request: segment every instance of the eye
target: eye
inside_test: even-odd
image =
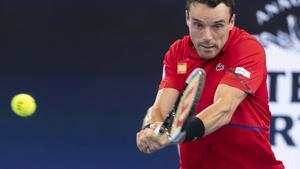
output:
[[[193,23],[196,28],[198,29],[202,29],[203,28],[203,24],[202,24],[198,22],[195,22]]]
[[[217,25],[213,25],[213,28],[216,30],[222,29],[224,26],[223,24],[215,24]]]

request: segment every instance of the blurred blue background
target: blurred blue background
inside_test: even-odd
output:
[[[89,0],[85,1],[73,0],[26,0],[0,0],[0,129],[1,133],[0,144],[0,168],[15,169],[54,169],[82,169],[105,168],[113,169],[120,168],[153,169],[178,168],[178,158],[176,146],[172,146],[151,155],[145,155],[139,152],[135,143],[135,136],[140,127],[146,110],[153,102],[161,76],[162,62],[164,54],[168,49],[170,44],[187,33],[184,13],[185,1],[174,1],[170,0],[158,1],[109,1]],[[18,117],[10,110],[10,100],[17,93],[28,93],[34,96],[38,105],[36,114],[27,118]],[[265,1],[237,3],[237,25],[253,33],[261,31],[264,27],[257,27],[254,11],[260,6],[253,6],[249,4],[265,3]],[[272,30],[272,24],[277,24],[281,21],[269,22],[266,26]]]

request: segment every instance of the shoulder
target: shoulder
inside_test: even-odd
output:
[[[236,27],[234,27],[232,31],[231,43],[230,44],[228,48],[232,50],[235,48],[243,48],[248,49],[250,50],[255,48],[255,50],[264,50],[262,45],[260,43],[255,37],[244,30]]]
[[[188,56],[192,48],[192,44],[189,36],[185,36],[181,39],[177,39],[170,47],[167,53],[167,57],[170,57],[174,59],[182,59]]]
[[[183,38],[179,39],[178,39],[170,46],[170,50],[171,49],[175,51],[181,51],[189,48],[191,46],[190,42],[191,43],[190,37],[188,36],[184,36]]]
[[[240,58],[246,58],[251,59],[249,58],[257,59],[265,59],[265,52],[263,47],[255,37],[244,30],[235,27],[232,32],[230,44],[228,45],[227,52],[228,53],[232,56],[237,59]],[[250,58],[247,57],[251,56]]]

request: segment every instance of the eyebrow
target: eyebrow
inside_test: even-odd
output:
[[[226,23],[224,19],[219,20],[214,22],[215,24],[218,23]]]
[[[214,24],[222,23],[226,23],[224,19],[219,19],[221,20],[214,21]],[[200,20],[192,17],[192,20],[195,21],[202,23],[204,22]]]

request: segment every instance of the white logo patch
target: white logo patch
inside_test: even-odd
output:
[[[244,68],[242,67],[236,67],[235,72],[235,73],[240,74],[249,79],[251,75],[251,73]]]

